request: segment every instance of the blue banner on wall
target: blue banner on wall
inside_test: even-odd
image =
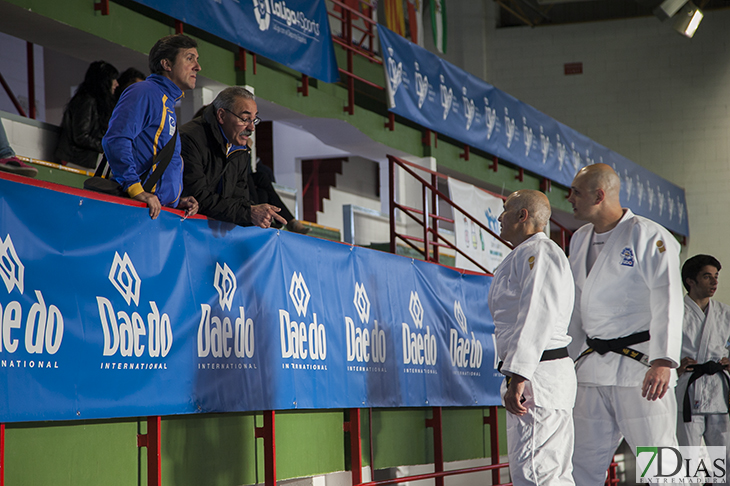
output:
[[[140,3],[207,32],[308,75],[329,83],[337,82],[339,77],[326,7],[324,0],[134,0]],[[205,59],[201,57],[201,64],[205,70]]]
[[[109,418],[214,412],[316,408],[454,406],[498,405],[501,376],[496,370],[492,323],[486,300],[492,277],[463,274],[440,266],[371,250],[273,230],[241,227],[202,219],[184,220],[168,211],[151,221],[145,208],[121,205],[0,179],[0,422]]]
[[[613,167],[621,179],[621,202],[635,213],[650,218],[678,234],[689,236],[684,190],[500,90],[387,29],[382,25],[377,25],[383,56],[390,111],[432,130],[489,153],[525,169],[568,187],[579,169],[594,163],[606,163]]]

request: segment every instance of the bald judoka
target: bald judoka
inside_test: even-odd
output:
[[[510,471],[514,485],[574,485],[572,477],[573,426],[572,413],[576,390],[576,379],[572,360],[568,356],[567,345],[571,342],[567,332],[573,307],[573,281],[568,261],[563,251],[543,233],[551,214],[550,202],[542,192],[522,189],[510,195],[504,203],[504,210],[500,217],[501,237],[516,246],[496,269],[487,301],[493,317],[501,372],[507,376],[508,385],[502,384],[503,401],[507,411],[507,434]]]
[[[676,403],[674,389],[682,339],[682,318],[684,309],[679,261],[679,245],[675,238],[660,225],[621,207],[619,199],[620,181],[613,169],[605,164],[594,164],[580,170],[572,183],[569,201],[573,206],[575,218],[589,222],[577,230],[571,239],[570,260],[575,282],[575,305],[570,331],[572,337],[571,356],[576,358],[578,389],[574,413],[575,432],[574,473],[575,483],[581,486],[603,486],[607,468],[618,445],[624,437],[636,454],[636,446],[676,446]]]

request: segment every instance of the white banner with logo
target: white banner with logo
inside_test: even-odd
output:
[[[476,224],[469,218],[454,209],[455,230],[455,241],[458,248],[490,271],[493,272],[510,251],[509,248]],[[501,233],[498,220],[503,208],[503,200],[469,184],[449,177],[448,181],[451,200],[467,212],[475,219],[497,234]],[[460,268],[476,271],[482,271],[462,254],[457,253],[455,265]]]

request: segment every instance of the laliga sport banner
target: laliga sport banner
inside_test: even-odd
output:
[[[511,250],[505,245],[465,216],[455,211],[455,239],[457,247],[490,271],[493,272]],[[498,219],[503,210],[504,201],[472,185],[453,178],[448,178],[450,199],[496,234],[500,234],[500,224]],[[457,253],[455,267],[478,271],[482,271],[459,252]]]
[[[339,77],[329,25],[328,16],[324,0],[134,0],[140,3],[275,61],[308,75],[329,83],[337,82]],[[205,69],[206,61],[203,57],[201,63]]]
[[[621,179],[621,202],[635,213],[649,218],[682,235],[689,235],[684,190],[618,154],[606,148],[491,85],[445,61],[439,57],[395,34],[382,25],[377,25],[382,49],[390,110],[423,126],[471,146],[488,152],[527,170],[569,187],[578,169],[594,163],[606,163],[613,167]]]
[[[0,178],[0,422],[83,419],[274,409],[427,406],[482,406],[498,404],[501,377],[496,370],[492,323],[485,299],[492,278],[481,275],[464,275],[444,267],[376,251],[273,230],[240,227],[202,219],[186,219],[166,211],[151,221],[146,209],[85,198],[82,190],[73,195],[8,180],[11,176]]]

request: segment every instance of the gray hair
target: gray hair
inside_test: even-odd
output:
[[[251,100],[255,100],[254,96],[251,92],[244,88],[239,86],[233,86],[223,89],[217,96],[212,103],[216,111],[222,108],[229,110],[233,110],[235,102],[240,98]]]

